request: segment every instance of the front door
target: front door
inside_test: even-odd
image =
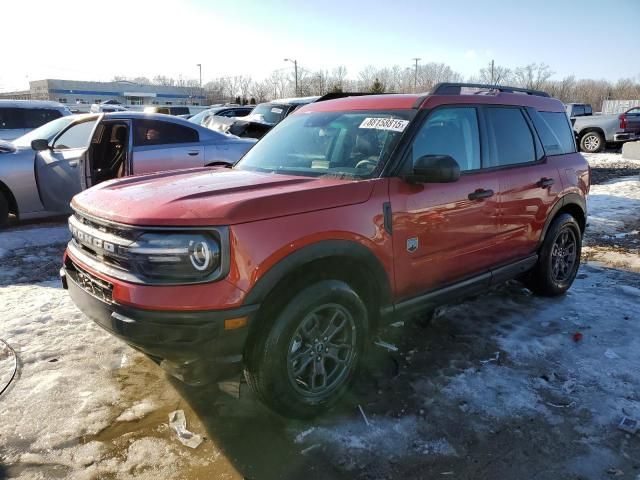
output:
[[[35,160],[36,181],[41,200],[46,210],[58,212],[69,212],[71,198],[82,190],[81,179],[82,169],[78,167],[84,162],[92,136],[99,119],[94,117],[85,121],[73,124],[61,132],[52,142],[49,149],[37,152]]]
[[[431,112],[414,139],[407,161],[410,168],[414,161],[424,155],[448,155],[458,162],[462,175],[457,182],[439,184],[435,183],[411,184],[399,177],[391,179],[389,193],[393,215],[392,223],[396,292],[399,297],[408,298],[466,277],[488,271],[497,252],[496,245],[499,185],[497,172],[481,170],[481,147],[477,109],[472,106],[438,108]]]

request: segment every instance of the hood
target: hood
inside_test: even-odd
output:
[[[126,224],[145,226],[164,225],[182,226],[229,225],[248,222],[365,202],[371,194],[374,182],[284,175],[227,169],[198,168],[189,170],[165,172],[110,181],[98,185],[75,196],[71,205],[77,210],[99,218]]]

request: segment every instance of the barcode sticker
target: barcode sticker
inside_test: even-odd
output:
[[[404,131],[404,130],[409,123],[409,121],[400,119],[386,118],[370,117],[372,118],[365,118],[360,125],[359,128],[371,129],[386,130],[400,132]]]

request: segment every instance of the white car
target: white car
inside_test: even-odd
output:
[[[61,103],[49,101],[23,100],[0,100],[0,140],[13,140],[27,133],[32,130],[60,117],[70,115],[71,111]]]

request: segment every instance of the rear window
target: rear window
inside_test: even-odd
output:
[[[199,136],[197,131],[188,127],[168,122],[164,122],[153,120],[139,120],[135,122],[134,133],[134,145],[139,146],[169,144],[190,143],[199,141]]]
[[[20,129],[25,128],[25,124],[24,120],[23,109],[15,108],[4,108],[0,107],[0,129]]]
[[[512,165],[532,162],[536,160],[533,135],[522,111],[518,108],[491,107],[486,109],[494,153],[491,157],[489,167]]]
[[[534,110],[529,110],[530,115],[544,148],[546,156],[549,156],[572,153],[576,151],[573,131],[565,114],[561,112],[537,112]]]

